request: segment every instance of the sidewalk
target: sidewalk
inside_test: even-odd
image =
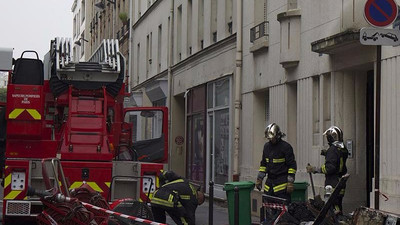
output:
[[[228,208],[223,207],[218,204],[217,205],[214,201],[213,214],[213,225],[229,225],[229,217]],[[208,201],[205,201],[202,205],[197,208],[196,213],[196,225],[208,225],[209,223],[209,206]],[[175,224],[172,219],[168,216],[167,217],[167,224],[171,224],[171,225]],[[252,218],[252,222],[255,223],[259,223],[259,218],[253,216]]]

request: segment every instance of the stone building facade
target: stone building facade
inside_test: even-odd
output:
[[[128,69],[133,102],[137,105],[149,106],[164,105],[169,107],[170,151],[169,164],[170,168],[199,184],[206,190],[210,180],[215,182],[216,197],[225,198],[223,183],[235,180],[250,180],[255,181],[265,139],[263,132],[266,124],[276,122],[287,135],[286,140],[291,143],[294,149],[298,166],[296,182],[309,182],[309,177],[305,170],[307,163],[319,165],[325,161],[319,152],[328,146],[322,135],[323,131],[333,124],[343,128],[345,143],[351,153],[347,164],[351,175],[347,188],[344,203],[346,211],[352,211],[357,205],[376,206],[387,211],[398,212],[400,207],[399,179],[400,167],[397,160],[400,156],[397,149],[399,137],[400,110],[398,85],[400,81],[397,77],[399,52],[397,47],[382,47],[381,76],[377,72],[377,47],[359,44],[360,28],[369,26],[363,17],[364,1],[262,0],[247,1],[233,0],[167,0],[149,1],[130,1],[130,39],[128,35]],[[94,51],[101,37],[109,37],[111,6],[107,6],[99,23],[91,34],[87,20],[85,30],[89,39],[88,52]],[[323,190],[324,177],[316,174],[315,183],[319,191]],[[86,9],[88,18],[94,18],[95,11],[93,2]],[[252,191],[252,197],[259,206],[260,192]],[[182,137],[186,140],[183,145],[174,139]],[[390,199],[384,202],[379,193],[387,195]],[[382,94],[380,98],[376,98],[377,91]],[[124,2],[129,5],[128,0],[115,2]],[[87,4],[93,0],[85,0]]]

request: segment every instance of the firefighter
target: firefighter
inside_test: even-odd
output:
[[[297,166],[292,146],[282,139],[285,135],[280,129],[278,125],[274,123],[272,123],[265,128],[265,136],[269,141],[264,145],[262,157],[256,183],[256,188],[261,192],[263,179],[267,174],[267,179],[264,186],[264,193],[273,196],[286,199],[289,203],[292,200],[290,195],[294,189],[294,183]]]
[[[328,150],[322,150],[320,154],[325,156],[325,163],[320,166],[322,167],[317,167],[309,165],[306,168],[308,173],[321,173],[325,174],[325,186],[329,185],[335,188],[338,183],[340,178],[347,173],[346,163],[348,156],[348,151],[343,142],[343,132],[339,127],[335,126],[330,126],[323,134],[327,139],[329,146]],[[334,202],[334,210],[337,215],[342,215],[342,203],[345,191],[344,187],[340,192],[339,196]]]
[[[152,210],[154,217],[154,221],[162,223],[166,223],[166,216],[165,212],[167,212],[169,215],[177,225],[185,225],[183,224],[195,225],[195,213],[197,206],[202,204],[204,201],[204,193],[197,189],[187,180],[182,178],[171,171],[166,171],[168,172],[163,172],[160,176],[160,182],[166,181],[155,193],[151,201]]]

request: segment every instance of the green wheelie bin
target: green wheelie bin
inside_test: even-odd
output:
[[[235,199],[234,194],[234,188],[238,186],[239,192],[239,225],[250,225],[251,223],[251,205],[250,194],[253,189],[254,189],[255,183],[251,181],[243,181],[239,182],[231,182],[225,183],[224,189],[226,192],[228,202],[229,224],[232,225],[234,224],[234,203]]]

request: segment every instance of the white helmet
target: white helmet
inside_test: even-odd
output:
[[[281,132],[279,126],[277,124],[273,123],[271,124],[269,124],[265,129],[264,134],[265,132],[265,137],[269,140],[271,140],[275,138],[278,139],[280,139],[285,136],[285,134]]]
[[[343,142],[343,133],[341,129],[339,127],[335,126],[332,126],[326,130],[323,134],[325,136],[326,136],[328,143],[339,142]]]

